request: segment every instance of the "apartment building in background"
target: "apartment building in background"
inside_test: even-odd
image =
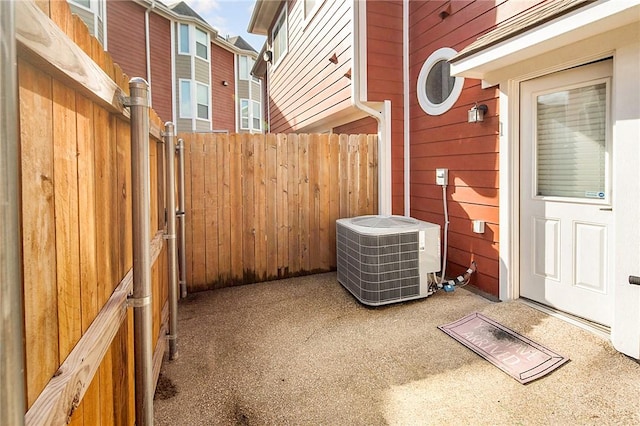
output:
[[[175,122],[177,131],[220,132],[263,132],[261,110],[253,106],[254,100],[261,104],[261,83],[246,79],[241,67],[255,61],[258,53],[240,37],[223,36],[184,2],[168,4],[152,0],[127,0],[117,1],[95,0],[69,0],[71,10],[82,18],[91,32],[101,43],[127,75],[146,78],[150,85],[151,105],[163,120]]]

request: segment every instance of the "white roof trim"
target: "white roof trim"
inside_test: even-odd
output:
[[[481,79],[485,79],[489,73],[558,48],[565,45],[636,22],[640,20],[640,0],[603,0],[589,5],[521,34],[480,51],[474,54],[451,63],[451,75]],[[489,82],[493,84],[498,82]]]

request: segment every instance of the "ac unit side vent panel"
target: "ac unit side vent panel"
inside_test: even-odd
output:
[[[337,271],[338,281],[362,303],[375,306],[429,296],[427,273],[440,271],[440,226],[404,216],[386,216],[376,215],[336,220],[337,242]]]

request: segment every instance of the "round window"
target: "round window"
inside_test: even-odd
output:
[[[464,78],[460,77],[454,77],[450,75],[450,69],[448,60],[452,58],[457,52],[450,48],[441,48],[429,56],[422,67],[418,78],[417,87],[418,100],[421,107],[427,114],[434,115],[440,115],[449,110],[458,99],[462,90]]]

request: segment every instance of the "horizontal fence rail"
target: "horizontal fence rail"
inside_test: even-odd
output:
[[[249,283],[336,269],[335,222],[338,218],[377,213],[377,135],[283,134],[252,135],[248,134],[181,134],[185,147],[186,279],[189,292]]]

